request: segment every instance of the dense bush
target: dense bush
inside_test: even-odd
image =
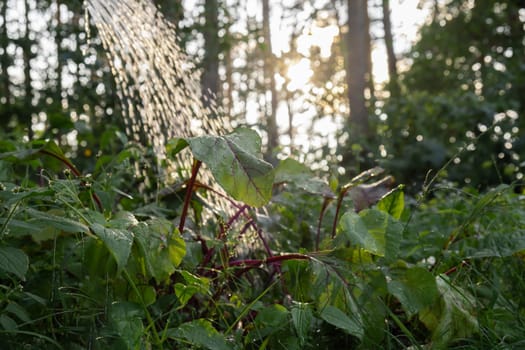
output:
[[[2,349],[37,348],[94,349],[189,348],[221,349],[396,348],[431,346],[435,348],[472,348],[517,347],[525,345],[523,259],[525,240],[522,198],[515,194],[512,187],[501,186],[484,193],[443,184],[430,187],[432,200],[406,198],[400,186],[387,195],[375,207],[354,212],[351,193],[356,186],[378,175],[374,169],[341,186],[318,179],[303,165],[289,158],[274,168],[260,158],[260,140],[252,130],[241,129],[230,135],[172,140],[168,151],[171,158],[182,152],[191,152],[195,158],[189,178],[149,197],[139,193],[134,165],[145,155],[134,146],[125,146],[115,157],[99,157],[91,175],[80,173],[55,144],[2,142],[0,204],[0,328]],[[210,171],[222,189],[202,181]]]

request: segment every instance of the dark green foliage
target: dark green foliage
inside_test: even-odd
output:
[[[443,177],[463,185],[484,188],[502,183],[509,183],[523,176],[522,164],[523,146],[523,122],[525,86],[525,67],[523,60],[525,33],[523,26],[523,4],[519,2],[483,1],[470,2],[454,0],[435,8],[432,19],[420,29],[421,38],[413,47],[408,55],[411,67],[400,76],[401,94],[385,100],[384,106],[378,116],[379,143],[387,151],[378,157],[385,167],[392,171],[400,182],[422,186],[429,170],[433,171],[432,177],[446,162],[451,161],[453,166],[447,167]]]
[[[190,195],[180,195],[181,201],[191,201],[193,205],[174,205],[161,199],[153,203],[136,202],[133,198],[138,195],[132,183],[124,182],[133,151],[127,148],[89,178],[75,172],[60,172],[56,159],[64,166],[73,166],[56,145],[34,142],[31,146],[5,142],[0,159],[2,163],[0,198],[0,329],[3,347],[126,349],[154,348],[251,349],[382,348],[399,349],[407,347],[468,348],[518,347],[525,341],[523,263],[524,240],[522,198],[509,186],[501,186],[485,193],[443,185],[432,187],[433,198],[411,207],[400,188],[391,192],[374,207],[353,213],[347,190],[377,171],[371,171],[339,189],[305,175],[310,171],[296,160],[283,160],[275,171],[273,194],[265,209],[254,210],[240,202],[230,201],[235,211],[222,217],[207,208],[205,189],[198,184],[198,167],[194,168],[197,180],[185,182]],[[223,141],[253,156],[250,167],[261,162],[258,136],[245,139],[246,129],[219,138],[203,137],[184,141],[219,178],[224,170],[239,181],[252,173],[217,167],[212,154],[199,153],[204,144]],[[33,181],[23,168],[46,169]],[[175,225],[185,215],[185,224]],[[172,152],[185,151],[175,145]],[[226,186],[224,191],[238,193]]]

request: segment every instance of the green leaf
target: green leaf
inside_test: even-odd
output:
[[[353,244],[372,254],[380,256],[386,256],[387,259],[392,260],[397,256],[402,236],[403,228],[402,224],[386,213],[373,209],[367,209],[358,214],[352,211],[345,213],[341,218],[338,227],[338,231],[344,235]]]
[[[225,191],[235,199],[252,206],[259,207],[267,203],[271,197],[274,176],[273,167],[268,163],[261,159],[260,150],[261,139],[256,132],[250,129],[241,128],[226,136],[204,136],[192,138],[188,140],[194,156],[209,167],[215,178]]]
[[[5,314],[1,314],[0,317],[0,325],[2,328],[4,330],[9,332],[10,331],[15,331],[18,326],[16,322],[12,318]]]
[[[313,313],[309,304],[305,303],[296,303],[291,310],[292,321],[295,329],[299,338],[299,341],[301,345],[305,344],[314,318]]]
[[[394,218],[399,220],[404,210],[404,198],[403,185],[401,185],[391,191],[380,200],[377,205],[377,208],[381,211],[385,212],[389,214]]]
[[[89,232],[89,228],[85,225],[77,220],[73,220],[65,217],[51,214],[51,213],[39,211],[31,208],[24,208],[25,211],[33,220],[30,222],[37,225],[45,226],[47,225],[62,231],[72,233],[85,233]]]
[[[427,269],[416,267],[411,268],[398,268],[387,271],[386,276],[388,291],[398,299],[408,316],[412,316],[425,308],[430,307],[438,296],[438,291],[435,278]]]
[[[232,348],[226,341],[223,335],[220,334],[213,326],[210,321],[203,319],[197,319],[183,324],[176,329],[168,329],[166,333],[169,338],[176,339],[183,339],[189,345],[201,347],[212,350],[229,350]]]
[[[364,331],[362,326],[339,309],[333,306],[329,305],[322,310],[320,316],[323,320],[332,325],[343,330],[347,333],[355,336],[361,340],[364,335]]]
[[[29,259],[27,255],[21,250],[16,248],[10,247],[0,247],[0,269],[8,273],[14,274],[22,280],[25,280],[25,274],[27,273],[29,265]]]
[[[174,138],[170,140],[169,140],[166,146],[166,148],[167,154],[173,157],[187,147],[188,147],[189,143],[183,138]]]
[[[93,223],[91,226],[91,230],[104,242],[107,248],[114,258],[120,271],[125,266],[129,257],[133,240],[133,233],[127,230],[108,228],[98,223]]]
[[[112,327],[126,345],[128,349],[138,349],[141,345],[141,337],[144,332],[143,320],[144,312],[142,308],[137,304],[129,302],[115,302],[110,305],[108,315],[109,321]]]
[[[442,275],[436,277],[436,283],[440,296],[432,306],[421,311],[419,317],[428,329],[432,331],[432,338],[434,347],[438,349],[446,348],[447,344],[456,339],[465,338],[469,337],[479,329],[478,323],[475,312],[475,299],[465,290],[457,286],[452,286],[447,276]]]
[[[322,195],[325,197],[336,197],[326,182],[316,177],[312,171],[305,165],[291,158],[287,158],[279,163],[279,164],[275,170],[275,174],[274,183],[278,184],[281,183],[290,183],[300,188],[309,193]]]
[[[282,305],[278,304],[274,304],[272,305],[263,307],[258,313],[256,318],[256,322],[261,325],[268,326],[279,329],[287,325],[288,310]]]
[[[185,280],[185,284],[181,283],[176,283],[174,287],[175,294],[179,300],[179,302],[183,307],[190,300],[192,296],[198,293],[203,294],[208,294],[209,290],[209,280],[204,277],[200,277],[196,276],[185,270],[178,271]]]
[[[186,253],[186,248],[185,243],[179,232],[169,220],[156,219],[140,223],[131,229],[135,234],[135,240],[140,250],[140,254],[144,259],[145,268],[147,273],[159,282],[163,281],[171,275],[179,265]]]

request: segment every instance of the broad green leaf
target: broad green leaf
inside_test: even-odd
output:
[[[338,229],[350,242],[350,243],[358,246],[366,251],[376,255],[383,256],[385,255],[385,239],[384,232],[370,232],[361,216],[353,211],[349,211],[342,216],[339,222]]]
[[[285,332],[289,335],[289,311],[283,305],[277,304],[270,305],[268,306],[261,303],[260,305],[254,306],[253,310],[258,312],[252,329],[248,335],[247,334],[248,339],[251,339],[264,342],[263,344],[259,349],[266,349],[268,345],[264,345],[270,342],[271,339],[274,334],[281,340],[281,335]]]
[[[388,214],[375,209],[366,209],[358,214],[353,211],[349,211],[342,216],[339,222],[338,229],[339,233],[344,235],[351,243],[374,255],[383,256],[390,260],[394,259],[398,255],[400,242],[402,237],[403,227],[401,223],[397,221]]]
[[[115,302],[110,305],[108,315],[109,321],[112,327],[126,345],[128,349],[139,349],[141,345],[141,337],[144,332],[143,318],[144,312],[142,308],[137,304],[129,302]]]
[[[334,306],[329,305],[322,310],[320,316],[323,320],[332,325],[343,330],[349,334],[353,335],[360,339],[362,339],[364,332],[362,325],[361,325],[342,311]]]
[[[174,138],[170,140],[169,140],[166,146],[166,151],[169,156],[173,157],[188,146],[189,145],[187,141],[183,138]]]
[[[391,191],[380,200],[377,205],[377,208],[381,211],[385,212],[389,214],[394,218],[399,220],[404,210],[404,197],[403,186],[401,185]]]
[[[272,304],[274,305],[264,307],[259,311],[256,318],[256,322],[261,325],[273,327],[277,329],[287,326],[287,318],[289,313],[287,309],[283,305],[277,304]]]
[[[316,177],[312,171],[305,165],[291,158],[287,158],[279,163],[275,170],[275,174],[274,183],[278,184],[281,183],[291,183],[309,193],[316,194],[320,194],[326,197],[335,197],[329,185],[324,181]]]
[[[0,159],[9,161],[26,160],[35,157],[45,145],[45,141],[39,140],[31,143],[32,148],[26,149],[16,150],[3,153],[0,154]]]
[[[156,219],[145,222],[142,222],[131,229],[135,234],[135,241],[139,249],[144,262],[147,273],[159,282],[163,281],[170,276],[181,262],[186,253],[185,242],[178,231],[170,221],[160,219]]]
[[[195,286],[191,285],[186,285],[182,283],[175,283],[174,287],[174,291],[180,304],[179,308],[180,307],[184,307],[193,296],[199,292],[199,288]]]
[[[14,274],[21,279],[25,281],[25,274],[27,273],[29,265],[29,259],[27,255],[21,250],[16,248],[10,247],[0,247],[0,269],[8,273]]]
[[[139,297],[134,289],[129,292],[129,301],[134,302],[148,306],[152,304],[156,301],[156,297],[157,297],[155,288],[153,286],[145,285],[138,285],[136,290],[140,293]]]
[[[108,228],[98,223],[93,223],[91,226],[91,230],[104,242],[109,251],[115,259],[119,270],[125,267],[129,257],[133,240],[133,233],[127,230]]]
[[[17,303],[12,301],[8,303],[7,307],[5,307],[5,311],[17,316],[19,319],[25,323],[29,323],[31,320],[29,315],[27,311],[21,306]]]
[[[309,304],[305,303],[297,303],[292,307],[291,311],[292,321],[297,334],[298,335],[300,344],[303,345],[306,343],[311,326],[314,319],[313,313]]]
[[[273,167],[268,163],[261,159],[260,150],[260,138],[255,131],[243,128],[237,130],[233,133],[225,136],[204,136],[192,138],[188,140],[194,156],[209,167],[215,178],[225,191],[235,199],[252,206],[259,207],[267,203],[271,197],[274,176]]]
[[[421,311],[418,317],[432,333],[433,346],[437,349],[444,349],[452,340],[469,337],[479,329],[475,311],[476,304],[474,298],[465,290],[456,285],[452,286],[447,276],[443,275],[436,277],[436,283],[440,296],[432,306]]]
[[[0,325],[2,329],[9,332],[10,331],[15,331],[18,326],[15,320],[12,319],[12,318],[5,314],[0,314]]]
[[[208,294],[209,290],[209,280],[204,277],[200,277],[196,276],[185,270],[178,271],[182,276],[184,278],[185,284],[181,283],[176,283],[174,287],[175,293],[182,307],[190,300],[192,296],[198,293],[203,294]]]
[[[85,233],[89,231],[89,227],[85,225],[77,220],[73,220],[65,217],[51,214],[51,213],[39,211],[28,207],[29,208],[24,209],[27,214],[32,218],[31,223],[37,225],[45,226],[46,225],[53,227],[59,230],[71,233]]]
[[[114,228],[127,229],[128,229],[138,224],[139,222],[133,214],[129,212],[125,211],[118,211],[109,223],[110,227]]]
[[[187,344],[212,350],[229,350],[232,348],[226,341],[223,335],[218,332],[213,326],[210,321],[203,319],[199,319],[185,323],[175,329],[168,329],[166,333],[168,337],[173,339],[182,340]]]
[[[438,296],[438,290],[436,284],[435,277],[426,269],[417,267],[411,268],[398,268],[388,271],[385,276],[387,281],[388,291],[397,298],[408,315],[412,316],[425,308],[430,307]]]

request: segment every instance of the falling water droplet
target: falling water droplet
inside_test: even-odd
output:
[[[124,119],[126,132],[133,140],[152,146],[159,161],[165,158],[165,147],[167,140],[176,137],[191,137],[206,134],[224,134],[231,130],[228,120],[223,118],[213,102],[204,102],[200,84],[200,74],[179,47],[174,26],[161,14],[150,0],[86,0],[84,4],[86,9],[86,30],[89,39],[88,11],[90,16],[89,20],[95,25],[107,54],[108,60],[117,85],[117,92],[125,115]],[[192,162],[188,152],[181,152],[177,161],[179,168],[177,172],[188,176]],[[211,185],[212,175],[203,169],[200,180]],[[162,183],[173,179],[169,169],[164,172]]]

